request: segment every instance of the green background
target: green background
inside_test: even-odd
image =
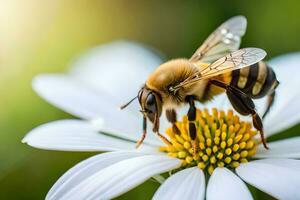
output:
[[[233,15],[245,15],[248,20],[248,29],[241,46],[255,46],[265,49],[268,53],[268,58],[289,52],[300,50],[300,1],[294,0],[274,1],[270,0],[234,1],[167,1],[107,0],[103,1],[51,0],[6,0],[0,2],[0,199],[42,199],[53,184],[65,171],[83,159],[93,154],[86,153],[78,153],[47,151],[32,148],[21,143],[21,139],[33,128],[41,124],[58,119],[70,118],[71,116],[50,105],[37,96],[31,89],[31,78],[37,74],[45,72],[64,72],[73,60],[86,50],[99,44],[119,39],[129,39],[150,45],[160,50],[169,58],[180,57],[189,57],[214,28]],[[150,199],[152,195],[159,185],[151,180],[117,199]],[[273,140],[282,137],[296,136],[299,132],[300,125],[287,131],[282,135],[271,138]],[[256,199],[272,199],[261,192],[253,189],[253,194]]]

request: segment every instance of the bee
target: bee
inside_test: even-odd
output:
[[[276,87],[279,83],[273,70],[267,66],[265,62],[261,61],[267,54],[264,50],[257,48],[247,48],[239,49],[241,38],[245,33],[247,22],[245,17],[241,16],[237,16],[228,20],[218,27],[204,42],[189,59],[184,58],[174,59],[166,62],[156,68],[152,74],[150,74],[144,85],[139,91],[137,96],[120,108],[122,109],[131,103],[134,99],[138,98],[143,116],[143,133],[141,139],[137,142],[137,147],[141,145],[146,136],[147,122],[148,118],[153,125],[153,132],[157,134],[165,143],[170,144],[169,140],[159,133],[159,127],[160,117],[165,111],[166,117],[171,124],[175,133],[179,133],[179,129],[176,126],[176,109],[184,105],[190,106],[187,113],[189,124],[189,134],[191,139],[195,145],[196,133],[196,128],[194,122],[196,119],[196,110],[195,101],[202,103],[209,101],[215,96],[225,92],[234,109],[242,115],[251,115],[254,127],[260,132],[262,142],[265,148],[268,148],[264,136],[262,119],[257,113],[255,109],[255,105],[252,99],[260,98],[268,96],[268,105],[263,117],[267,114],[274,101]]]

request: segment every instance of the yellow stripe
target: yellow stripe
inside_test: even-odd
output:
[[[249,73],[250,71],[250,67],[247,67],[240,69],[240,72],[238,82],[238,86],[241,90],[242,89],[246,86],[248,78]]]
[[[267,67],[265,63],[263,62],[259,62],[259,69],[257,79],[255,84],[252,89],[252,94],[255,95],[259,94],[263,86],[267,76]]]

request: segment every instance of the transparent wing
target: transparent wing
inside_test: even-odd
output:
[[[243,16],[236,16],[231,18],[218,27],[205,41],[196,51],[190,59],[190,61],[195,62],[197,61],[208,62],[210,63],[231,52],[239,49],[241,38],[245,33],[247,24],[247,19]]]
[[[234,70],[249,66],[254,64],[260,61],[266,56],[266,52],[264,50],[257,48],[244,48],[229,54],[226,56],[219,59],[205,68],[201,70],[200,74],[201,78],[201,79],[210,77],[214,76]]]
[[[197,81],[210,78],[224,73],[243,68],[254,64],[260,61],[266,56],[266,52],[264,50],[257,48],[245,48],[231,53],[219,59],[213,63],[202,69],[201,70],[176,86],[171,89],[174,90],[178,90],[179,88],[187,86],[197,82]]]

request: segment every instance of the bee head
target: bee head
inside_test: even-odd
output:
[[[149,120],[153,123],[155,121],[155,117],[159,117],[161,115],[162,111],[162,105],[161,96],[152,90],[149,89],[144,86],[139,92],[138,95],[138,99],[142,110],[140,111],[145,115],[146,115]]]

